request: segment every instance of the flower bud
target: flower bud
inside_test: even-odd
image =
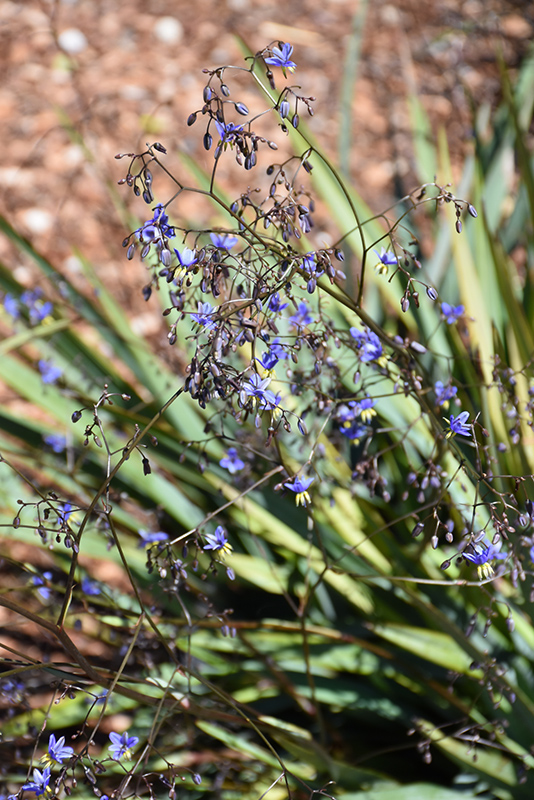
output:
[[[247,106],[243,103],[239,102],[234,104],[235,108],[236,111],[241,115],[245,116],[249,114],[249,110]]]

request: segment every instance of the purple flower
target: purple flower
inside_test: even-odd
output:
[[[15,678],[11,679],[6,679],[0,682],[0,695],[8,699],[11,703],[15,705],[19,704],[23,701],[25,686],[23,682]]]
[[[206,534],[205,537],[208,543],[203,546],[203,550],[210,550],[218,552],[223,556],[231,553],[232,547],[229,542],[224,529],[222,526],[218,526],[213,534]]]
[[[223,234],[214,232],[210,234],[212,242],[216,248],[220,249],[229,250],[233,248],[238,242],[238,238],[229,234]]]
[[[340,432],[352,442],[358,443],[361,438],[369,433],[369,429],[364,425],[363,426],[358,418],[361,414],[362,410],[362,405],[365,401],[358,403],[355,401],[350,401],[346,404],[340,405],[337,410],[336,418],[340,426]],[[367,408],[363,408],[364,414]]]
[[[175,234],[174,228],[168,224],[169,220],[168,216],[165,212],[162,204],[158,204],[154,207],[153,218],[147,221],[139,228],[134,233],[142,244],[150,244],[155,241],[161,241],[163,237],[170,238],[174,238]]]
[[[213,318],[213,314],[217,310],[208,303],[204,303],[198,302],[198,309],[197,313],[192,313],[191,317],[199,326],[203,327],[207,330],[210,330],[216,327],[216,323]]]
[[[181,268],[186,269],[193,265],[197,262],[198,258],[194,250],[190,250],[189,248],[185,248],[181,254],[177,248],[173,248]]]
[[[362,400],[356,404],[355,409],[359,414],[364,423],[369,423],[373,416],[375,416],[377,412],[374,409],[375,401],[370,398],[371,397],[367,397]]]
[[[374,332],[367,328],[362,332],[357,327],[350,327],[350,335],[356,340],[357,346],[360,352],[359,356],[361,363],[368,363],[374,361],[380,362],[384,359],[383,348],[379,338]]]
[[[449,403],[448,401],[454,397],[457,393],[457,387],[449,385],[445,386],[442,381],[437,381],[434,385],[434,389],[436,396],[436,404],[440,406],[444,406],[447,408]]]
[[[230,447],[227,452],[227,455],[222,458],[219,462],[219,464],[222,468],[226,469],[233,475],[240,471],[244,468],[245,464],[238,456],[236,448]]]
[[[281,394],[275,395],[273,391],[269,389],[267,389],[260,400],[259,405],[260,410],[273,410],[279,406],[281,399]]]
[[[52,434],[44,436],[44,441],[47,446],[51,448],[52,451],[58,454],[62,452],[66,449],[66,437],[59,435]]]
[[[265,369],[269,371],[275,367],[279,360],[276,354],[271,351],[273,350],[269,350],[263,353],[261,357],[255,360]]]
[[[456,323],[460,317],[464,314],[465,309],[463,305],[461,305],[454,307],[444,301],[441,305],[441,311],[445,318],[446,323],[449,325]]]
[[[20,314],[19,303],[17,299],[10,294],[8,292],[4,297],[3,305],[5,310],[9,315],[15,319],[19,318]]]
[[[38,364],[38,368],[40,372],[43,383],[48,384],[54,384],[63,374],[63,370],[57,366],[44,360],[39,360]]]
[[[243,384],[242,389],[246,397],[253,397],[262,399],[268,386],[271,381],[271,377],[263,378],[263,379],[256,373],[254,373],[247,383]]]
[[[51,772],[50,767],[46,767],[42,772],[37,769],[34,769],[33,774],[33,780],[22,786],[22,790],[25,790],[35,792],[36,796],[41,796],[49,791],[49,784],[51,776]]]
[[[288,318],[291,325],[298,328],[303,327],[312,323],[313,319],[306,303],[302,302],[298,304],[298,309],[297,313]]]
[[[34,575],[32,579],[33,586],[37,587],[38,594],[44,599],[47,600],[52,596],[52,591],[49,587],[45,585],[45,580],[50,581],[52,580],[53,576],[52,572],[48,571],[42,572],[42,577],[38,575]]]
[[[53,313],[53,306],[51,302],[42,300],[43,294],[42,290],[38,288],[33,291],[29,290],[22,293],[20,299],[22,304],[27,307],[29,314],[30,324],[35,325],[43,321]]]
[[[492,577],[494,570],[489,562],[495,559],[502,559],[506,558],[506,554],[500,552],[502,545],[502,541],[499,541],[496,545],[489,543],[485,538],[482,542],[476,545],[472,545],[473,549],[471,552],[462,552],[461,555],[467,560],[476,565],[479,579]]]
[[[302,264],[302,269],[306,272],[309,277],[307,284],[307,291],[311,294],[315,291],[317,280],[324,273],[324,269],[321,268],[316,264],[314,254],[310,253],[304,258]]]
[[[284,482],[284,486],[288,489],[296,493],[296,506],[302,505],[304,507],[311,502],[311,498],[307,490],[314,480],[314,478],[301,478],[296,476],[290,481]]]
[[[101,590],[97,582],[92,580],[87,576],[83,576],[81,583],[81,589],[84,594],[88,596],[96,596],[101,594]]]
[[[267,65],[281,67],[285,76],[285,71],[286,69],[292,72],[296,69],[296,63],[290,60],[293,50],[293,46],[288,43],[280,43],[282,47],[272,47],[272,56],[264,59]]]
[[[451,415],[448,424],[450,429],[445,438],[449,438],[452,436],[457,434],[468,437],[472,435],[472,431],[470,425],[467,424],[469,417],[469,412],[463,410],[458,416]]]
[[[57,519],[59,527],[65,526],[74,510],[72,504],[67,502],[61,506],[58,506],[56,509]]]
[[[168,534],[161,531],[155,532],[148,532],[144,530],[139,530],[138,532],[141,539],[138,545],[138,549],[141,549],[150,545],[155,544],[166,541],[168,538]]]
[[[276,292],[270,297],[268,305],[268,309],[274,313],[279,313],[288,306],[288,303],[281,303],[280,296],[279,292]]]
[[[397,257],[393,253],[387,252],[383,246],[380,253],[375,249],[374,250],[379,259],[381,263],[381,269],[385,268],[385,271],[387,271],[387,267],[390,266],[397,265],[398,261]]]
[[[132,736],[131,738],[126,731],[121,735],[112,731],[109,735],[109,737],[112,743],[108,748],[112,758],[117,761],[123,758],[130,761],[131,755],[131,750],[139,741],[138,737]]]
[[[51,766],[53,762],[60,764],[62,764],[64,759],[70,758],[73,756],[74,752],[73,748],[69,746],[65,746],[65,737],[63,736],[56,740],[55,734],[51,734],[49,739],[48,748],[48,753],[44,755],[42,760],[46,765]]]
[[[222,143],[227,143],[232,144],[243,131],[243,126],[230,123],[224,124],[215,119],[215,124]]]
[[[369,433],[369,428],[355,420],[347,422],[340,427],[341,434],[349,439],[353,444],[358,444],[361,439]]]
[[[284,349],[283,345],[281,345],[279,337],[275,337],[270,345],[270,351],[277,359],[281,360],[286,359],[289,357],[287,352]]]

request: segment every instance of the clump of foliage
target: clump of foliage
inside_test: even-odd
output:
[[[4,578],[0,601],[9,622],[2,661],[4,780],[8,796],[160,797],[217,792],[221,797],[418,797],[529,796],[534,702],[532,605],[534,568],[532,303],[534,183],[527,133],[534,103],[534,61],[526,60],[514,91],[503,73],[504,103],[491,143],[479,136],[459,196],[452,192],[445,140],[438,154],[442,181],[428,179],[390,209],[374,216],[315,143],[302,118],[313,115],[313,99],[291,84],[293,48],[280,41],[245,59],[245,66],[207,69],[203,103],[187,120],[199,130],[211,168],[186,160],[174,168],[162,142],[118,157],[125,168],[121,182],[151,209],[122,242],[134,269],[140,260],[149,277],[142,293],[148,304],[161,303],[168,341],[162,348],[145,342],[89,264],[82,265],[95,292],[83,293],[3,220],[2,228],[37,271],[35,287],[24,287],[2,266],[4,340],[0,378],[40,414],[0,412],[3,508]],[[198,227],[189,210],[191,197],[211,203],[211,225]],[[251,81],[264,105],[254,113],[239,97],[243,77]],[[519,158],[514,186],[502,178],[505,158],[514,147]],[[432,252],[421,242],[431,229]]]

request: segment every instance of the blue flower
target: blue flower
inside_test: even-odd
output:
[[[198,308],[197,313],[192,313],[191,317],[199,326],[203,327],[207,330],[210,330],[216,327],[216,323],[213,317],[214,312],[217,310],[208,303],[204,303],[198,302]]]
[[[9,293],[5,295],[3,303],[5,311],[15,319],[20,318],[21,314],[21,307],[25,307],[29,315],[29,320],[31,325],[36,325],[48,319],[51,315],[53,311],[53,304],[49,301],[43,300],[43,291],[39,288],[32,290],[27,290],[22,293],[19,300]]]
[[[281,400],[281,394],[275,395],[273,391],[267,388],[263,394],[262,398],[260,399],[259,406],[260,410],[272,410],[276,409],[279,405]]]
[[[460,317],[464,314],[465,309],[463,305],[461,305],[454,307],[444,301],[441,305],[441,311],[445,318],[446,323],[449,325],[456,323]]]
[[[359,358],[362,363],[369,363],[375,360],[380,366],[384,366],[385,358],[382,345],[378,336],[368,328],[362,331],[355,327],[350,327],[350,335],[355,339],[359,350]]]
[[[68,502],[56,508],[57,519],[59,527],[62,527],[66,525],[70,517],[74,513],[74,508],[71,503]]]
[[[269,350],[263,353],[261,357],[256,359],[256,360],[265,370],[270,371],[275,367],[279,360],[276,354],[271,351],[273,350]]]
[[[51,448],[52,451],[58,454],[62,452],[66,449],[66,437],[64,436],[54,434],[50,434],[45,436],[43,440],[47,446]]]
[[[277,359],[281,360],[289,358],[288,353],[284,349],[283,345],[281,345],[279,337],[277,337],[270,343],[270,351]],[[281,307],[285,307],[286,303],[285,305]]]
[[[222,143],[227,143],[232,144],[243,131],[243,126],[231,123],[224,124],[215,119],[215,124]]]
[[[268,309],[274,313],[279,313],[288,306],[288,303],[281,303],[280,296],[279,292],[276,292],[270,297],[268,305]]]
[[[307,490],[314,480],[314,478],[302,478],[295,476],[290,482],[284,482],[284,486],[288,489],[296,493],[296,506],[302,505],[304,507],[311,502],[311,498]]]
[[[148,532],[144,530],[139,530],[138,532],[141,540],[138,545],[138,548],[141,549],[150,545],[155,544],[166,541],[168,538],[168,534],[160,531],[156,532]]]
[[[112,743],[108,748],[112,758],[117,761],[123,758],[126,760],[131,760],[131,750],[139,741],[138,737],[133,736],[129,736],[128,732],[125,732],[121,735],[112,731],[109,735],[109,737]]]
[[[463,410],[458,416],[451,415],[448,422],[449,428],[446,438],[449,438],[457,434],[468,437],[472,435],[471,426],[467,424],[469,417],[469,412]]]
[[[52,590],[45,584],[45,580],[50,581],[52,580],[53,576],[52,572],[48,571],[42,572],[42,577],[38,575],[34,575],[32,579],[33,586],[37,587],[38,594],[44,599],[47,600],[52,596]]]
[[[208,543],[203,546],[203,550],[210,550],[218,552],[220,555],[224,556],[230,554],[232,550],[232,546],[228,541],[224,528],[222,526],[218,526],[213,534],[206,534],[205,537]]]
[[[387,272],[389,266],[393,266],[398,264],[398,259],[393,253],[387,252],[383,246],[380,253],[375,249],[374,250],[380,261],[379,272]]]
[[[258,373],[254,373],[247,383],[243,384],[243,391],[246,397],[253,397],[262,399],[268,386],[271,381],[271,377],[264,378],[262,379]]]
[[[227,452],[227,455],[222,458],[219,462],[219,464],[222,468],[226,469],[233,475],[240,471],[244,468],[245,464],[238,456],[236,448],[230,447]]]
[[[366,397],[355,406],[364,423],[369,423],[373,416],[375,416],[377,412],[374,409],[375,401],[370,398],[371,397]]]
[[[134,232],[141,243],[150,245],[153,241],[161,241],[163,237],[170,238],[174,238],[175,234],[174,228],[169,225],[169,217],[165,212],[162,204],[157,204],[154,209],[153,218],[147,221]]]
[[[316,264],[314,254],[310,253],[303,259],[302,268],[307,274],[309,278],[307,285],[307,291],[311,294],[315,291],[317,279],[324,273],[324,269],[321,268]]]
[[[16,319],[20,317],[20,312],[19,303],[17,299],[13,296],[8,293],[4,296],[3,305],[5,310],[12,318]]]
[[[44,360],[39,360],[38,364],[38,368],[40,372],[43,383],[48,384],[54,384],[63,374],[63,370],[57,366]]]
[[[364,425],[363,426],[358,418],[361,414],[363,420],[362,407],[362,403],[356,403],[356,401],[350,401],[346,404],[343,404],[338,407],[336,414],[336,418],[340,426],[340,432],[352,442],[357,444],[361,438],[369,433],[369,429]],[[366,404],[363,408],[364,415],[366,412]]]
[[[43,300],[43,291],[38,288],[32,291],[28,290],[22,293],[20,299],[22,304],[26,306],[28,310],[31,325],[36,325],[50,317],[53,311],[53,306],[51,302]]]
[[[299,328],[310,324],[313,322],[313,318],[311,315],[307,305],[302,301],[298,306],[298,310],[296,314],[289,317],[289,321],[292,326]]]
[[[70,758],[73,756],[74,752],[73,748],[69,746],[65,746],[65,737],[63,736],[56,740],[55,734],[51,734],[49,739],[48,748],[48,753],[43,756],[42,762],[48,766],[51,766],[53,762],[60,764],[62,764],[64,759]]]
[[[238,238],[229,234],[223,234],[214,232],[210,234],[212,242],[216,248],[220,249],[229,250],[233,248],[238,242]]]
[[[477,566],[477,571],[480,581],[484,578],[489,578],[494,574],[494,570],[489,562],[495,559],[502,559],[506,558],[506,554],[500,552],[502,545],[502,540],[495,545],[490,543],[485,539],[480,544],[474,545],[472,552],[462,552],[461,554],[464,558]]]
[[[457,393],[457,387],[449,385],[445,386],[442,381],[437,381],[434,385],[434,389],[436,396],[436,401],[437,405],[446,407],[447,409],[449,404],[449,400],[453,398]]]
[[[51,775],[50,767],[46,767],[42,772],[38,769],[34,769],[33,774],[33,780],[22,786],[22,790],[33,791],[38,797],[42,795],[51,793],[51,790],[49,786]]]
[[[198,257],[195,253],[195,251],[185,247],[181,254],[177,248],[173,248],[181,268],[186,270],[197,262]]]
[[[352,443],[357,445],[363,437],[369,434],[369,428],[355,420],[347,422],[340,427],[341,434],[349,439]]]
[[[267,65],[281,67],[285,76],[285,71],[286,69],[292,72],[296,69],[296,63],[290,60],[293,50],[293,46],[288,43],[280,43],[282,47],[272,47],[272,56],[264,59]]]
[[[101,594],[101,590],[97,582],[92,580],[87,576],[83,576],[81,583],[81,589],[83,593],[89,596],[96,596]]]
[[[23,682],[15,678],[9,678],[11,679],[6,679],[0,682],[0,694],[4,697],[10,700],[11,704],[19,704],[23,701],[25,686]]]

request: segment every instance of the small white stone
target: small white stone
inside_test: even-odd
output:
[[[157,20],[154,25],[154,34],[158,40],[166,44],[176,44],[183,38],[183,27],[179,20],[174,17],[168,16],[164,16]]]
[[[49,212],[43,209],[37,208],[30,208],[23,212],[23,220],[28,229],[35,234],[41,234],[46,232],[53,226],[53,215]]]
[[[61,32],[58,37],[58,41],[61,48],[70,55],[74,55],[79,53],[86,49],[88,42],[83,32],[75,28],[70,28]]]

